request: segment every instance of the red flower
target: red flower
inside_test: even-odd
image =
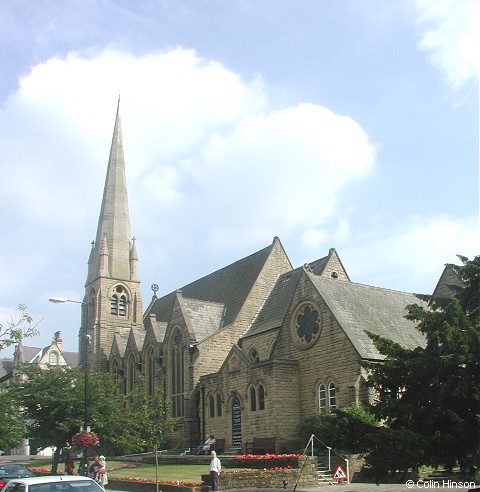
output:
[[[72,437],[72,442],[78,447],[88,448],[87,447],[99,446],[99,441],[98,437],[94,432],[86,431],[80,431]]]

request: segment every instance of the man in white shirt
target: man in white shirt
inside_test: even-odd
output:
[[[211,456],[212,458],[210,464],[210,475],[211,479],[212,491],[218,491],[219,489],[219,477],[221,470],[221,464],[220,460],[217,456],[215,451],[211,451]]]

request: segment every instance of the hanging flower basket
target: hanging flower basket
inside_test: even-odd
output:
[[[99,446],[99,441],[98,437],[94,432],[88,431],[81,431],[72,436],[72,441],[75,446],[82,448],[86,448],[90,447]]]

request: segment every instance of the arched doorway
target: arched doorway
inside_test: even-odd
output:
[[[242,447],[242,437],[241,414],[241,404],[239,399],[236,395],[232,402],[232,447]]]

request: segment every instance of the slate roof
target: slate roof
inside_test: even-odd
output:
[[[224,304],[216,303],[194,300],[196,299],[184,299],[184,302],[186,310],[194,328],[197,342],[201,341],[216,332],[222,325],[224,309]]]
[[[251,290],[273,247],[273,242],[272,244],[250,255],[212,273],[204,277],[184,286],[180,289],[184,300],[192,299],[225,305],[224,325],[231,324],[236,318]],[[176,293],[172,292],[154,301],[146,315],[155,314],[158,321],[168,323],[175,300]]]
[[[0,380],[1,380],[7,376],[12,373],[13,367],[13,359],[9,358],[3,358],[5,359],[0,359]]]
[[[62,351],[62,354],[65,360],[70,367],[73,368],[77,367],[79,364],[79,356],[78,352],[68,352]]]
[[[454,297],[457,292],[456,287],[462,288],[465,287],[465,283],[459,275],[453,270],[451,266],[447,264],[444,269],[432,295],[434,297],[445,297],[450,298]]]
[[[299,268],[283,274],[279,276],[269,296],[257,316],[244,336],[244,338],[250,336],[258,334],[281,326],[287,313],[292,298],[303,270],[300,266]]]
[[[22,346],[24,362],[34,363],[38,363],[41,357],[43,350],[43,348],[31,347],[26,346]]]
[[[416,327],[415,323],[405,318],[407,305],[412,304],[427,305],[414,294],[397,291],[350,282],[340,281],[334,279],[319,277],[308,272],[307,274],[350,339],[362,358],[369,359],[384,359],[375,347],[372,341],[365,332],[366,330],[394,341],[409,349],[425,345],[425,339],[423,335]]]

